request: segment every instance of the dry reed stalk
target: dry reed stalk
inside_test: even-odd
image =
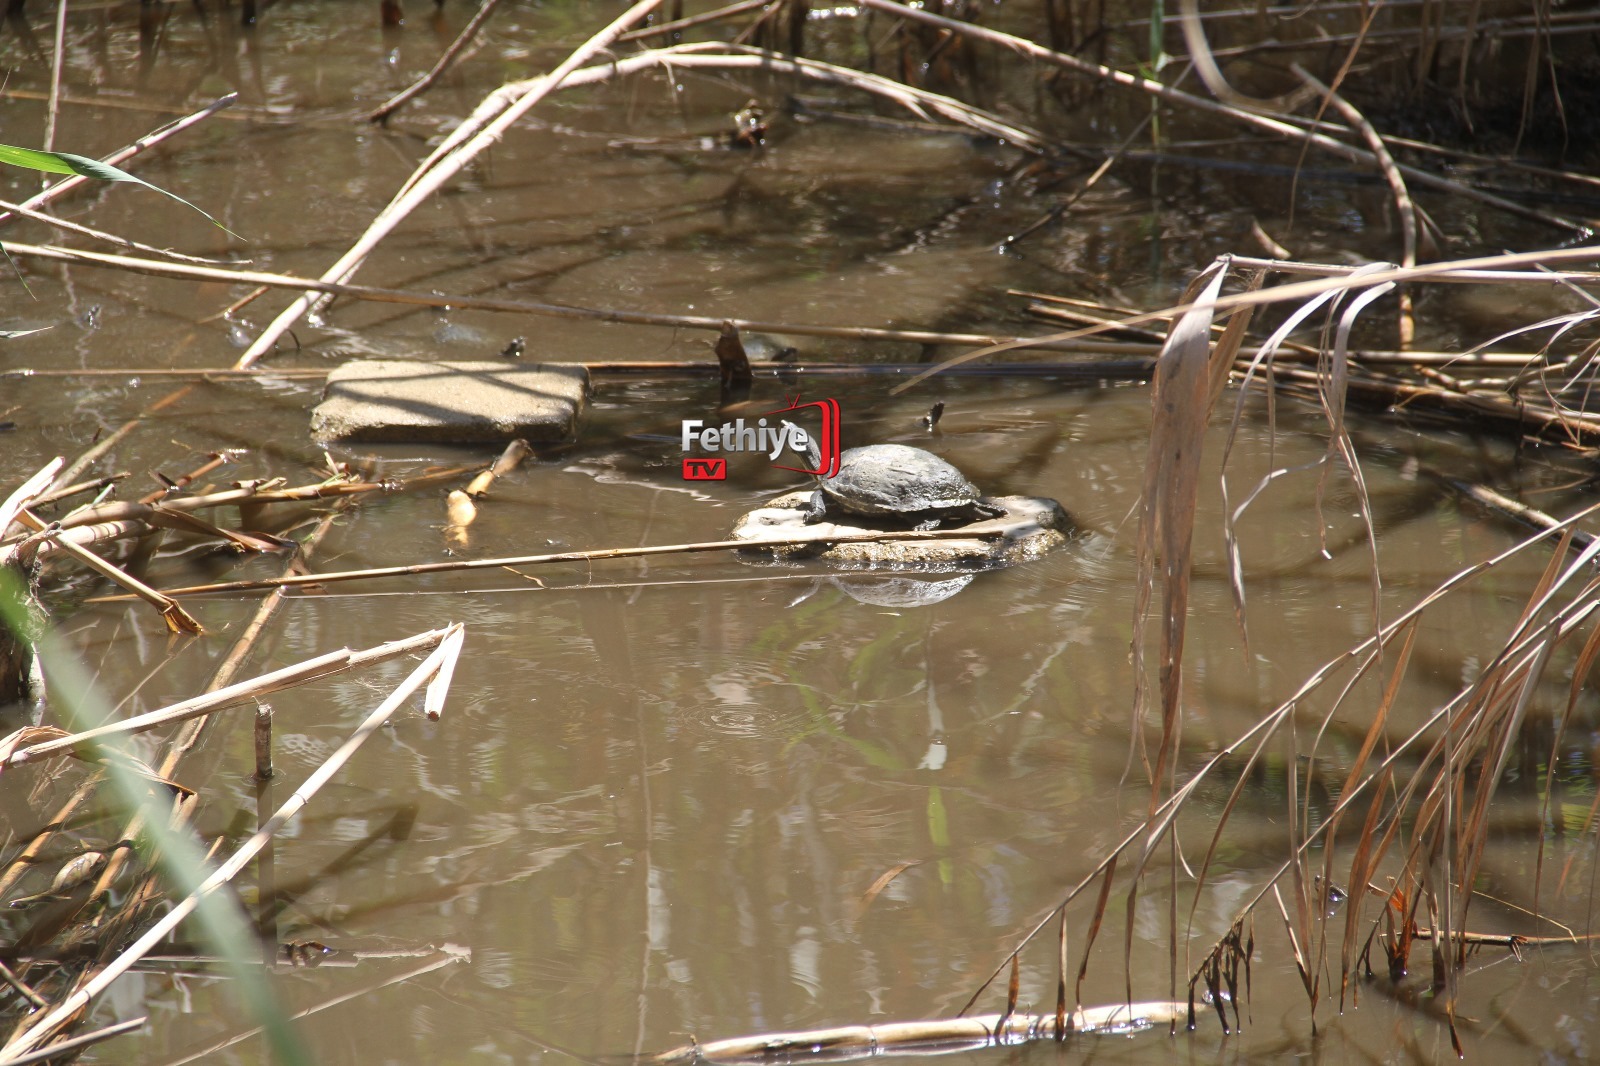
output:
[[[1400,266],[1408,268],[1416,265],[1418,245],[1418,211],[1411,197],[1403,174],[1377,131],[1360,111],[1296,63],[1290,68],[1307,85],[1322,95],[1326,103],[1340,112],[1348,123],[1362,135],[1379,166],[1394,198],[1402,239],[1402,255]],[[1416,333],[1410,293],[1403,291],[1399,294],[1398,347],[1402,350],[1409,347]]]
[[[1497,425],[1522,435],[1536,435],[1544,439],[1577,447],[1592,445],[1600,434],[1600,416],[1585,414],[1506,396],[1503,392],[1459,392],[1365,375],[1350,378],[1346,386],[1352,396],[1387,407],[1411,408],[1457,414],[1470,418],[1480,429],[1487,425]],[[1304,369],[1273,366],[1267,372],[1278,385],[1292,384],[1314,389],[1318,383],[1313,371]]]
[[[1493,513],[1503,515],[1523,525],[1539,529],[1553,529],[1559,524],[1554,517],[1543,511],[1506,496],[1487,486],[1465,481],[1432,471],[1430,476]],[[1595,539],[1593,535],[1580,530],[1571,530],[1571,541],[1581,549],[1590,545]]]
[[[0,760],[0,771],[40,759],[68,755],[81,746],[107,737],[135,735],[166,725],[206,715],[271,694],[412,653],[434,648],[450,634],[450,629],[438,629],[358,651],[344,648],[260,675],[246,682],[232,683],[169,706],[46,742],[19,748]]]
[[[1333,293],[1415,281],[1437,282],[1457,274],[1491,270],[1499,272],[1497,280],[1533,280],[1543,275],[1543,270],[1506,275],[1507,268],[1579,261],[1600,260],[1600,247],[1586,246],[1478,257],[1402,268],[1387,264],[1370,264],[1351,273],[1326,276],[1317,280],[1292,282],[1257,291],[1243,292],[1217,298],[1214,309],[1217,314],[1234,311],[1242,307],[1311,300]],[[1074,341],[1112,329],[1141,325],[1179,316],[1196,309],[1195,304],[1182,304],[1164,309],[1129,316],[1114,322],[1048,335],[1029,344]],[[1015,343],[1001,343],[946,359],[889,391],[893,397],[952,367],[1023,346]],[[1257,266],[1262,260],[1238,258],[1234,261],[1244,267]]]
[[[1556,594],[1600,555],[1596,546],[1562,568],[1563,551],[1555,553],[1518,627],[1476,680],[1396,744],[1373,770],[1363,776],[1354,768],[1331,813],[1296,846],[1295,854],[1268,877],[1267,886],[1238,911],[1245,916],[1312,845],[1332,835],[1342,815],[1370,785],[1388,787],[1399,760],[1421,749],[1420,762],[1390,800],[1386,819],[1369,809],[1364,841],[1385,821],[1389,824],[1376,850],[1358,852],[1351,883],[1362,885],[1401,825],[1401,812],[1416,811],[1407,821],[1413,837],[1401,876],[1426,889],[1410,895],[1411,912],[1427,897],[1430,914],[1440,914],[1432,881],[1433,857],[1443,851],[1464,874],[1446,880],[1468,886],[1482,852],[1485,815],[1500,774],[1484,772],[1464,798],[1472,809],[1459,826],[1451,809],[1462,788],[1459,772],[1486,753],[1493,767],[1501,767],[1534,684],[1538,679],[1555,643],[1577,632],[1579,625],[1600,611],[1600,582],[1589,581],[1575,598],[1536,626],[1533,619],[1555,603]],[[1413,628],[1422,612],[1468,580],[1486,572],[1546,537],[1542,533],[1454,576],[1379,633],[1337,660],[1365,659],[1323,720],[1336,715],[1357,680],[1379,662],[1376,650],[1403,628]],[[1234,799],[1270,734],[1293,708],[1329,674],[1330,662],[1250,733],[1262,734],[1248,765],[1239,773]],[[1444,899],[1445,940],[1458,947],[1455,960],[1436,959],[1436,969],[1447,978],[1463,964],[1465,947],[1456,941],[1471,893],[1459,888],[1460,899]],[[1391,705],[1404,667],[1403,655],[1384,690],[1382,707]],[[1347,929],[1343,980],[1348,981],[1355,936]],[[1200,870],[1202,879],[1221,834],[1220,824]],[[1375,725],[1361,755],[1364,762],[1378,742]],[[1592,508],[1562,523],[1564,527],[1596,510]],[[1389,794],[1373,788],[1375,806]],[[1414,920],[1408,915],[1405,928],[1415,930]],[[1379,918],[1390,913],[1386,900]],[[1430,765],[1441,768],[1428,778]]]
[[[4,963],[0,961],[0,980],[19,994],[36,1008],[44,1008],[48,1006],[47,1002],[35,991],[25,983]]]
[[[531,446],[524,439],[518,438],[510,442],[503,451],[489,467],[474,477],[465,489],[466,494],[475,498],[487,495],[495,480],[517,469],[532,452]]]
[[[440,669],[449,653],[442,642],[357,728],[339,749],[320,765],[274,814],[263,829],[250,837],[204,881],[169,910],[114,960],[43,1016],[35,1019],[0,1049],[0,1060],[33,1050],[55,1030],[72,1020],[114,981],[153,948],[194,911],[200,901],[231,881],[279,831],[292,819],[409,697]]]
[[[58,457],[49,462],[10,494],[0,505],[0,535],[16,520],[20,513],[45,494],[57,478],[65,459]],[[0,564],[9,564],[12,560],[7,556],[0,556]]]
[[[5,1066],[30,1066],[80,1051],[93,1045],[126,1033],[137,1031],[148,1022],[148,1016],[140,1016],[58,1042],[42,1049],[6,1059]]]
[[[479,8],[451,44],[423,77],[381,105],[362,116],[363,121],[376,123],[386,121],[390,115],[414,97],[426,91],[456,60],[499,4],[501,0],[481,0]]]
[[[252,284],[356,298],[376,302],[429,307],[482,310],[611,323],[721,332],[726,317],[646,313],[473,296],[380,288],[255,271],[216,269],[55,247],[4,241],[0,245],[8,254],[128,270],[149,275],[240,284]],[[1033,347],[1029,338],[866,327],[841,327],[755,320],[733,319],[734,325],[742,331],[874,341],[945,345],[985,345],[1008,342],[1019,348]],[[259,373],[250,366],[227,368],[226,372],[236,374]]]
[[[499,138],[525,114],[587,60],[605,50],[630,25],[658,6],[661,0],[641,0],[571,53],[566,60],[511,102],[491,120],[473,129],[474,120],[470,118],[460,129],[471,129],[469,134],[459,137],[453,134],[417,170],[357,241],[321,276],[323,281],[347,281],[368,255],[399,222]],[[316,301],[303,295],[277,316],[240,357],[236,365],[247,368],[272,349],[279,339]]]
[[[142,137],[130,144],[102,158],[103,163],[118,165],[223,110],[237,101],[237,93],[228,93],[200,110],[193,112]],[[33,209],[51,201],[91,179],[76,175],[57,182],[23,202],[22,206]],[[0,223],[10,216],[0,211]]]
[[[1054,347],[1084,357],[1071,362],[990,363],[953,365],[946,373],[962,376],[1013,377],[1061,377],[1079,380],[1135,380],[1148,377],[1154,368],[1159,342],[1086,341]],[[1547,366],[1545,354],[1530,352],[1458,352],[1418,350],[1352,349],[1352,358],[1364,365],[1427,366],[1516,370]],[[257,368],[241,370],[230,368],[170,369],[166,368],[0,371],[0,382],[10,378],[138,378],[153,377],[215,379],[285,378],[290,379],[322,379],[331,372],[325,368]],[[785,362],[751,361],[756,376],[783,377],[905,376],[923,371],[920,364],[901,362]],[[582,367],[595,378],[698,378],[719,374],[719,366],[707,361],[640,360],[617,362],[554,363]],[[41,505],[69,495],[93,490],[130,475],[121,473],[49,493],[38,501]],[[1303,361],[1315,360],[1319,354],[1309,346],[1288,343],[1278,358]],[[1257,349],[1247,346],[1241,349],[1241,357],[1251,356]],[[971,342],[948,335],[950,344]]]
[[[477,465],[456,467],[415,475],[402,482],[330,481],[313,485],[282,488],[283,478],[260,479],[234,488],[201,495],[170,498],[153,505],[129,501],[114,501],[82,507],[61,518],[62,536],[83,543],[129,535],[155,526],[223,537],[252,551],[252,540],[282,548],[282,543],[265,540],[247,532],[225,529],[206,522],[196,523],[191,512],[226,505],[258,507],[279,503],[306,502],[324,499],[346,499],[376,492],[390,493],[454,478],[481,469]],[[1,542],[0,563],[16,552],[19,543],[15,539]],[[90,531],[77,539],[71,535],[86,528]]]
[[[171,633],[199,634],[205,632],[199,622],[173,600],[81,546],[61,536],[23,507],[16,516],[23,524],[41,533],[87,567],[148,603],[157,609]]]
[[[203,265],[226,266],[226,261],[188,255],[138,242],[107,232],[73,222],[8,201],[0,200],[0,218],[13,214],[69,233],[73,233],[124,248],[164,257],[180,262]]]
[[[47,102],[45,126],[42,139],[42,149],[47,152],[52,151],[60,100],[61,77],[65,61],[65,27],[69,0],[58,0],[55,22],[51,64],[49,97]]]
[[[196,481],[231,461],[227,455],[220,453],[211,453],[206,462],[175,479],[169,479],[156,473],[164,487],[139,498],[138,502],[147,505],[153,504],[174,493],[181,491]]]
[[[1344,689],[1345,693],[1379,661],[1377,653],[1433,605],[1503,563],[1600,511],[1596,504],[1560,522],[1556,530],[1537,533],[1502,552],[1456,573],[1384,626],[1382,630],[1330,660],[1309,675],[1295,691],[1249,729],[1209,757],[1180,787],[1106,852],[1095,867],[1060,897],[1049,913],[1014,942],[1002,966],[996,967],[968,1001],[969,1008],[1009,963],[1010,956],[1024,949],[1057,915],[1097,882],[1101,883],[1079,979],[1086,972],[1088,951],[1106,908],[1112,879],[1125,852],[1138,845],[1142,854],[1140,868],[1172,828],[1196,792],[1217,769],[1247,750],[1245,765],[1236,772],[1234,792],[1226,803],[1230,810],[1249,783],[1249,773],[1266,751],[1268,742],[1310,694],[1322,687],[1343,665],[1356,664],[1355,674]],[[1454,702],[1428,716],[1413,732],[1394,745],[1374,771],[1343,792],[1321,826],[1306,835],[1299,848],[1312,848],[1362,794],[1392,779],[1398,761],[1438,728],[1452,713]],[[1238,966],[1238,932],[1253,910],[1292,867],[1292,859],[1281,864],[1252,898],[1240,907],[1232,932],[1220,940],[1194,977],[1202,980],[1209,967]],[[1198,878],[1191,897],[1197,904],[1206,885],[1206,875],[1227,821],[1223,819],[1216,826],[1204,861],[1195,868]],[[1325,717],[1330,718],[1340,709],[1337,703]]]
[[[1157,80],[1137,76],[1049,49],[1018,37],[913,8],[892,0],[860,0],[862,6],[993,44],[1008,50],[1101,80],[1140,90],[1162,101],[1218,116],[1286,139],[1295,140],[1349,160],[1366,164],[1376,163],[1371,153],[1320,133],[1304,130],[1281,120],[1206,99],[1169,86]],[[1471,199],[1513,214],[1573,232],[1584,240],[1593,234],[1592,227],[1580,222],[1540,211],[1403,164],[1400,169],[1412,182]]]
[[[113,474],[53,490],[35,498],[32,504],[35,508],[46,506],[76,495],[91,492],[96,493],[131,476],[127,471]],[[0,531],[10,524],[8,520],[0,524]]]
[[[976,1017],[852,1026],[796,1032],[772,1033],[691,1044],[648,1058],[652,1066],[674,1066],[703,1062],[725,1064],[761,1063],[803,1054],[807,1061],[836,1062],[889,1054],[934,1053],[1020,1044],[1042,1039],[1062,1039],[1069,1034],[1126,1034],[1189,1019],[1187,1003],[1155,1001],[1086,1008],[1067,1014],[1064,1029],[1058,1030],[1056,1014],[996,1014]]]
[[[194,385],[185,385],[167,394],[148,405],[140,416],[129,420],[109,434],[105,435],[64,469],[58,477],[58,484],[67,482],[77,477],[92,464],[118,444],[135,429],[142,425],[144,418],[179,402],[193,391]],[[1,243],[0,247],[8,247]]]
[[[1000,531],[991,532],[950,529],[926,531],[894,531],[758,540],[732,540],[575,551],[537,555],[426,563],[209,584],[165,590],[170,597],[294,587],[378,578],[524,566],[736,550],[757,550],[776,547],[881,541],[911,541],[949,539],[985,539],[1005,535]],[[123,597],[105,597],[95,602],[110,602]]]

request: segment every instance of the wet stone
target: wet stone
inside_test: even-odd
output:
[[[520,436],[533,444],[572,441],[589,392],[589,375],[583,366],[554,364],[509,365],[504,362],[478,361],[453,362],[364,360],[345,363],[330,374],[322,401],[312,413],[312,435],[322,441],[473,443],[503,442]]]
[[[1039,557],[1066,544],[1074,527],[1060,504],[1053,499],[1021,496],[980,497],[979,502],[1005,513],[945,529],[967,531],[974,536],[919,540],[854,541],[830,544],[828,537],[905,530],[905,524],[876,525],[871,517],[841,514],[842,521],[807,522],[810,489],[779,496],[740,517],[731,532],[731,539],[751,541],[751,549],[741,549],[741,554],[779,560],[821,559],[844,569],[869,569],[894,566],[946,571],[1007,565]],[[797,545],[760,542],[814,537],[819,543]]]

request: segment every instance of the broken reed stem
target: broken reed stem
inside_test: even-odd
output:
[[[271,778],[274,774],[272,759],[272,738],[273,710],[269,704],[258,704],[254,724],[255,775],[258,781],[264,781]]]
[[[1062,1039],[1071,1034],[1119,1034],[1187,1021],[1189,1007],[1183,1002],[1157,1001],[1077,1009],[1065,1016],[1066,1028],[1058,1033],[1055,1014],[1004,1014],[924,1021],[851,1026],[798,1032],[771,1033],[685,1045],[645,1060],[655,1066],[683,1066],[699,1062],[730,1063],[788,1061],[792,1055],[805,1061],[832,1062],[921,1049],[930,1053],[1016,1044],[1043,1039]]]
[[[145,418],[178,402],[194,390],[193,384],[183,386],[167,394],[146,407],[138,417],[129,420],[116,430],[102,438],[61,471],[56,480],[55,485],[63,484],[74,479],[140,425]],[[7,246],[0,242],[0,249]]]
[[[174,480],[163,479],[163,487],[139,498],[138,503],[146,505],[155,504],[167,496],[185,489],[194,482],[229,462],[228,456],[218,453],[213,453],[205,463]]]
[[[76,495],[99,491],[131,476],[127,471],[114,474],[52,490],[35,498],[32,502],[32,507],[42,507]],[[1,373],[0,378],[5,376]]]
[[[4,962],[0,962],[0,981],[9,986],[36,1008],[42,1009],[48,1006],[47,1002],[35,991],[18,977]]]
[[[73,1018],[162,940],[195,910],[201,900],[232,880],[282,827],[289,822],[416,690],[435,674],[442,665],[448,651],[442,643],[361,724],[342,745],[289,797],[262,829],[248,839],[200,885],[152,925],[142,936],[75,992],[32,1023],[0,1050],[0,1057],[11,1056],[31,1050],[49,1034]],[[458,622],[446,628],[447,634],[461,628]]]
[[[768,548],[878,541],[911,541],[953,539],[987,539],[1005,535],[1004,531],[949,530],[875,532],[761,540],[732,540],[575,551],[548,554],[475,560],[457,560],[325,573],[313,573],[274,578],[218,583],[165,590],[172,597],[293,587],[386,577],[406,576],[522,566],[734,550],[763,550]],[[113,602],[124,597],[99,597],[89,602]]]
[[[81,746],[109,736],[135,735],[166,725],[206,715],[289,688],[295,687],[401,656],[434,648],[450,634],[447,627],[358,651],[343,648],[234,684],[230,684],[166,707],[50,741],[21,748],[0,762],[0,771],[32,761],[70,754]]]
[[[398,488],[390,482],[355,481],[335,482],[281,489],[282,478],[265,479],[239,487],[201,495],[172,498],[148,505],[130,501],[113,501],[79,508],[60,519],[64,536],[85,526],[114,525],[111,535],[123,535],[130,528],[136,531],[162,517],[164,512],[183,514],[207,508],[232,504],[257,505],[348,497],[374,492],[391,492],[453,478],[482,469],[477,464],[419,474],[405,480]]]
[[[997,377],[1018,376],[1110,380],[1128,380],[1146,377],[1153,368],[1159,342],[1115,341],[1087,341],[1041,347],[1086,356],[1074,362],[985,363],[953,366],[945,373]],[[166,368],[0,370],[0,380],[38,377],[44,379],[161,377],[211,379],[293,378],[325,379],[332,371],[321,368],[251,368],[240,370],[229,367],[180,369]],[[1350,358],[1356,364],[1410,366],[1450,365],[1462,368],[1521,369],[1546,363],[1545,354],[1525,352],[1463,352],[1367,349],[1351,349]],[[751,361],[752,371],[759,376],[794,377],[902,376],[923,371],[926,367],[916,363],[872,362],[853,363]],[[557,360],[545,365],[581,367],[595,377],[640,378],[709,377],[721,371],[713,361],[637,361],[571,363]],[[35,501],[39,506],[78,493],[91,491],[131,475],[123,472],[55,491]],[[1312,361],[1318,358],[1316,350],[1287,345],[1275,355],[1275,362]],[[1240,358],[1252,358],[1260,349],[1243,347]],[[968,343],[957,335],[947,335],[950,345]],[[1092,358],[1108,354],[1131,356],[1119,359]]]
[[[531,446],[523,438],[517,438],[509,443],[499,457],[486,469],[472,479],[464,491],[468,496],[476,498],[486,496],[495,479],[516,469],[532,451]]]
[[[1504,495],[1485,485],[1465,481],[1436,472],[1431,472],[1432,477],[1469,499],[1492,512],[1501,514],[1523,524],[1542,530],[1554,529],[1560,524],[1557,519],[1545,512]],[[1574,528],[1570,535],[1573,546],[1578,549],[1588,548],[1594,541],[1594,535]]]
[[[24,507],[16,517],[26,526],[44,535],[90,569],[118,585],[127,589],[134,595],[155,607],[172,633],[200,634],[205,630],[189,613],[173,600],[81,546],[62,536]]]
[[[51,63],[49,97],[47,101],[45,125],[41,143],[44,151],[49,152],[53,150],[55,129],[60,103],[62,71],[66,61],[65,33],[68,4],[67,0],[58,0]]]

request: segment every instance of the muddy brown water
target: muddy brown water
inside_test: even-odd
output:
[[[870,580],[706,555],[344,585],[288,599],[244,673],[464,621],[467,647],[443,721],[408,712],[371,742],[288,830],[274,852],[281,937],[335,947],[323,966],[278,969],[272,981],[318,1062],[529,1062],[626,1055],[737,1034],[947,1015],[1143,812],[1148,797],[1130,760],[1132,520],[1151,415],[1142,385],[947,378],[894,397],[882,378],[758,382],[755,405],[832,395],[845,410],[845,444],[892,440],[934,447],[987,491],[1058,497],[1079,530],[1071,547],[922,606],[894,605]],[[752,95],[779,113],[787,86],[686,75],[558,96],[392,238],[358,281],[666,312],[847,325],[1033,330],[1008,287],[1155,306],[1216,253],[1244,250],[1251,217],[1274,229],[1288,216],[1287,182],[1189,169],[1115,174],[1074,213],[1009,257],[992,248],[1047,207],[1011,150],[961,136],[777,119],[771,146],[751,155],[698,148]],[[281,2],[241,34],[234,10],[161,4],[144,46],[135,5],[73,6],[58,146],[95,156],[231,87],[245,105],[175,140],[137,170],[218,214],[260,268],[314,274],[334,259],[437,137],[501,80],[545,70],[615,11],[591,5],[506,3],[482,49],[386,131],[349,121],[428,66],[465,16],[456,6],[384,34],[374,4]],[[1193,769],[1372,627],[1370,560],[1348,477],[1303,472],[1278,481],[1242,520],[1250,646],[1241,643],[1222,566],[1217,428],[1206,442],[1181,770]],[[480,556],[719,539],[742,511],[795,480],[747,462],[721,484],[683,482],[675,437],[680,419],[715,416],[716,388],[703,381],[601,381],[579,443],[540,457],[495,487],[464,551]],[[1522,535],[1441,489],[1438,471],[1526,496],[1559,515],[1581,503],[1583,469],[1561,455],[1383,416],[1355,423],[1375,513],[1386,616]],[[211,318],[242,291],[19,260],[0,327],[47,331],[3,343],[0,366],[54,369],[221,367],[287,298],[270,294],[229,323]],[[1420,976],[1396,990],[1363,983],[1357,1010],[1321,1004],[1315,1036],[1274,906],[1261,908],[1245,1031],[1098,1038],[1081,1050],[1102,1061],[1434,1061],[1451,1053]],[[709,337],[686,332],[339,304],[269,365],[323,369],[350,355],[486,357],[522,334],[536,356],[574,360],[709,359]],[[275,475],[314,481],[324,460],[306,432],[315,379],[205,383],[148,418],[104,459],[102,469],[178,475],[215,449],[235,455],[218,480]],[[1583,1060],[1600,1034],[1593,962],[1580,948],[1551,948],[1519,962],[1484,951],[1462,982],[1467,1044],[1478,1061]],[[194,693],[216,667],[259,602],[251,595],[193,601],[207,636],[171,641],[146,610],[79,603],[88,583],[73,576],[57,628],[109,698],[139,712]],[[6,487],[57,454],[75,455],[177,386],[149,377],[5,379],[0,389]],[[183,1062],[251,1026],[224,980],[159,963],[121,980],[94,1010],[96,1024],[148,1014],[147,1028],[89,1055],[96,1062]],[[1536,551],[1468,589],[1424,626],[1397,737],[1459,688],[1507,634],[1547,558]],[[1234,811],[1187,940],[1197,959],[1280,860],[1286,843],[1286,748],[1276,747]],[[1562,692],[1542,695],[1498,817],[1477,920],[1488,930],[1527,932],[1546,757]],[[1594,844],[1575,829],[1592,799],[1596,699],[1585,689],[1566,739],[1552,799],[1567,820],[1547,845],[1542,905],[1575,930],[1587,929]],[[445,558],[443,488],[366,501],[335,523],[313,565],[342,570]],[[277,696],[279,797],[316,767],[401,675],[397,664]],[[1303,190],[1295,246],[1306,258],[1399,254],[1374,187],[1329,180]],[[138,240],[216,255],[229,244],[202,219],[146,191],[118,186],[68,201],[60,213]],[[201,830],[239,835],[256,820],[249,730],[237,713],[179,773],[203,795]],[[1233,454],[1235,500],[1271,468],[1309,463],[1326,449],[1320,414],[1281,402],[1274,427],[1252,401]],[[14,23],[3,36],[5,141],[40,143],[48,73]],[[1144,882],[1131,928],[1134,998],[1167,995],[1165,918],[1172,882],[1164,867]],[[1506,323],[1455,294],[1422,297],[1428,344],[1473,343]],[[1116,896],[1088,971],[1085,1004],[1123,996],[1126,911]],[[157,585],[266,574],[278,566],[190,552],[156,561]],[[918,360],[916,348],[777,337],[807,358]],[[466,449],[387,447],[377,458],[386,476],[487,457]],[[1190,807],[1182,841],[1197,862],[1229,789],[1221,779]],[[1322,749],[1337,767],[1359,746],[1372,696],[1336,715]],[[1026,957],[1023,1007],[1054,1008],[1053,947]],[[465,961],[397,981],[427,945],[462,948]],[[206,1061],[262,1061],[262,1045],[247,1038]],[[31,4],[27,22],[47,55],[51,21]],[[935,435],[918,422],[935,398],[949,406]],[[1073,910],[1073,958],[1083,942],[1087,899]],[[1302,739],[1319,726],[1322,696],[1299,719]],[[25,196],[33,179],[10,172],[7,198]],[[114,830],[104,818],[78,830],[85,843]],[[1547,871],[1570,860],[1576,873],[1558,890]],[[1139,108],[1101,103],[1104,124]],[[911,862],[870,901],[876,879]]]

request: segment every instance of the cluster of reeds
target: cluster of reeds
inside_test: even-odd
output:
[[[0,877],[0,901],[27,912],[0,962],[7,1025],[0,1061],[20,1063],[54,1058],[142,1026],[142,1017],[101,1028],[85,1025],[93,1001],[120,975],[146,962],[193,913],[212,952],[160,963],[200,969],[219,963],[236,978],[257,1019],[228,1042],[265,1031],[278,1053],[296,1056],[294,1039],[264,977],[272,968],[320,961],[327,949],[318,943],[279,942],[271,846],[276,835],[415,692],[427,685],[424,713],[439,716],[464,637],[458,623],[365,650],[340,649],[245,680],[236,680],[272,620],[282,596],[265,599],[200,695],[132,718],[117,716],[51,629],[40,594],[58,601],[78,565],[150,602],[173,634],[198,634],[202,625],[174,601],[138,578],[167,535],[207,538],[224,550],[288,552],[288,571],[301,569],[337,513],[338,501],[397,486],[364,481],[341,470],[324,483],[291,488],[270,480],[185,496],[183,491],[221,458],[142,501],[85,503],[48,522],[40,514],[119,478],[72,484],[61,459],[48,464],[0,504],[0,596],[9,641],[7,689],[17,697],[35,699],[59,725],[27,725],[0,740],[0,782],[11,810]],[[426,657],[350,734],[346,742],[280,801],[273,793],[273,713],[264,696],[416,653]],[[213,787],[185,784],[184,759],[222,712],[249,707],[255,729],[257,830],[213,866],[221,837],[204,846],[191,826]],[[322,499],[336,503],[299,542],[253,530],[272,507]],[[399,953],[418,965],[379,981],[388,984],[464,958],[461,949],[448,945]],[[239,874],[254,865],[259,893],[251,915],[230,890]],[[128,737],[157,731],[165,737],[158,758],[142,757],[127,744]],[[240,507],[240,528],[223,528],[195,514],[227,504]],[[136,545],[126,560],[110,561],[107,548],[126,538]]]

